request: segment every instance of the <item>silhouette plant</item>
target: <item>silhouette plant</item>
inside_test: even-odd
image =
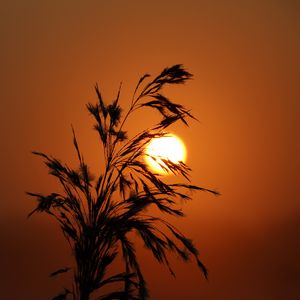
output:
[[[163,264],[174,274],[169,263],[168,255],[172,252],[178,255],[184,262],[193,257],[206,278],[207,270],[198,257],[198,251],[191,241],[170,223],[163,218],[151,214],[147,209],[151,206],[155,206],[163,213],[174,216],[182,217],[183,213],[178,205],[179,200],[191,200],[189,191],[194,190],[207,191],[216,195],[215,191],[190,184],[189,179],[190,168],[182,162],[175,163],[167,159],[159,160],[155,157],[150,157],[157,161],[166,172],[183,177],[185,183],[166,184],[163,176],[152,171],[144,161],[146,147],[152,139],[166,135],[168,127],[176,122],[180,121],[187,125],[189,118],[194,118],[184,106],[174,103],[161,93],[164,86],[184,83],[193,76],[180,65],[165,68],[154,80],[147,74],[141,77],[135,89],[129,109],[123,118],[119,104],[120,88],[115,100],[109,105],[105,105],[97,84],[95,88],[98,100],[96,104],[87,103],[87,108],[96,122],[94,127],[98,134],[103,147],[105,164],[101,174],[94,180],[80,150],[73,127],[73,141],[80,167],[75,170],[57,159],[40,152],[32,152],[42,157],[51,175],[55,176],[63,188],[63,194],[53,193],[46,195],[27,193],[37,199],[37,206],[29,215],[38,212],[45,212],[56,220],[70,245],[75,259],[73,288],[67,289],[52,299],[66,299],[70,297],[75,300],[88,300],[93,295],[94,299],[102,300],[117,299],[146,299],[148,295],[146,284],[135,249],[134,243],[130,240],[129,233],[136,232],[157,261]],[[163,118],[158,123],[129,139],[124,129],[124,125],[133,112],[147,107],[156,109]],[[118,255],[122,257],[124,268],[122,272],[109,276],[105,274]],[[101,296],[102,288],[109,284],[119,285],[119,290]],[[54,271],[50,276],[54,276],[69,271],[70,267]]]

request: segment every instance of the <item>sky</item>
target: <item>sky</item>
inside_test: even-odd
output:
[[[30,154],[32,150],[43,151],[72,164],[75,160],[70,125],[74,126],[83,152],[95,173],[101,159],[96,133],[92,130],[92,121],[85,108],[86,102],[95,102],[94,84],[98,83],[107,102],[113,99],[121,81],[123,85],[121,104],[124,108],[128,107],[135,84],[143,73],[157,74],[165,67],[181,63],[195,76],[188,84],[164,91],[175,101],[190,109],[200,122],[191,122],[189,127],[178,126],[171,129],[184,141],[187,148],[187,163],[192,169],[192,183],[217,190],[223,195],[217,197],[203,193],[194,193],[192,202],[183,205],[187,218],[173,221],[183,232],[193,239],[200,251],[200,257],[209,270],[209,281],[205,280],[194,264],[184,264],[174,259],[176,278],[170,277],[167,270],[153,262],[145,249],[139,249],[150,291],[150,300],[182,299],[231,300],[296,299],[300,298],[300,222],[299,161],[300,141],[299,131],[300,25],[300,2],[295,0],[188,0],[184,1],[90,0],[15,1],[1,0],[0,19],[0,102],[1,149],[0,252],[0,291],[2,299],[48,299],[61,289],[62,282],[47,277],[51,272],[71,262],[70,251],[55,223],[45,215],[37,215],[28,220],[26,216],[34,207],[34,200],[25,195],[25,191],[50,192],[57,190],[57,185],[39,159]],[[137,115],[128,124],[128,132],[144,128],[157,120],[155,115]]]

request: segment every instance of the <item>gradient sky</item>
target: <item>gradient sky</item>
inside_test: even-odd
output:
[[[55,224],[46,216],[36,216],[28,221],[25,216],[34,206],[34,202],[25,195],[25,191],[48,192],[55,191],[55,181],[49,177],[40,160],[30,154],[31,149],[42,151],[72,163],[75,159],[71,136],[70,124],[74,124],[82,150],[95,172],[100,158],[95,131],[91,130],[92,122],[85,109],[85,103],[96,100],[93,87],[98,81],[105,99],[109,101],[115,96],[119,83],[123,81],[122,105],[126,107],[138,78],[146,72],[156,74],[167,66],[182,62],[195,77],[193,81],[165,92],[190,109],[201,122],[192,122],[190,128],[179,126],[173,129],[185,142],[188,150],[188,163],[193,170],[192,177],[195,184],[219,190],[223,195],[216,198],[207,194],[195,193],[193,202],[184,206],[188,218],[174,223],[194,240],[210,273],[210,282],[204,280],[195,265],[174,261],[177,278],[171,278],[166,270],[150,261],[149,255],[142,250],[143,268],[148,279],[151,296],[150,300],[186,299],[227,300],[300,299],[300,207],[299,174],[300,167],[299,104],[300,2],[296,0],[214,0],[158,1],[116,0],[104,1],[54,0],[50,1],[24,0],[2,1],[0,11],[0,73],[1,99],[0,118],[1,130],[0,273],[0,298],[32,300],[48,299],[61,289],[61,281],[48,278],[50,272],[71,262],[68,248]],[[156,120],[152,115],[146,121],[144,116],[139,115],[128,125],[131,130],[138,124],[142,127]]]

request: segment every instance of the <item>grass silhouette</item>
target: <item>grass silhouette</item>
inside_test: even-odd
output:
[[[39,212],[47,213],[57,221],[74,254],[75,262],[73,287],[65,290],[52,299],[61,299],[87,300],[93,297],[98,300],[121,299],[145,299],[149,296],[146,283],[136,255],[135,246],[128,236],[130,232],[136,232],[157,261],[163,264],[174,274],[167,256],[173,252],[185,261],[193,258],[206,278],[208,271],[198,257],[198,251],[191,241],[170,223],[163,218],[149,214],[148,208],[153,205],[166,214],[182,217],[183,213],[178,206],[178,200],[191,200],[189,190],[207,191],[216,195],[218,192],[190,184],[189,179],[190,168],[182,162],[178,163],[165,159],[160,165],[167,172],[180,176],[185,183],[165,184],[164,177],[151,170],[144,161],[145,148],[152,139],[166,135],[168,127],[177,122],[182,122],[187,126],[189,118],[194,118],[184,106],[174,103],[161,93],[164,86],[184,83],[193,76],[180,65],[175,65],[165,69],[153,79],[147,74],[141,77],[135,89],[130,107],[123,118],[119,101],[121,86],[115,100],[108,105],[104,103],[98,86],[94,87],[99,101],[95,104],[88,103],[87,108],[95,121],[94,129],[98,132],[104,153],[105,166],[96,179],[92,178],[79,146],[73,129],[73,142],[78,158],[79,168],[75,170],[51,156],[38,152],[32,152],[43,158],[51,175],[57,178],[64,190],[63,194],[53,193],[46,195],[27,193],[37,199],[37,206],[29,215]],[[132,138],[128,138],[124,126],[133,112],[147,107],[157,110],[161,116],[161,120],[150,128],[144,130]],[[122,272],[109,276],[105,274],[118,255],[124,264]],[[101,290],[105,285],[119,283],[119,289],[101,296]],[[53,272],[50,276],[56,276],[71,270],[68,267]]]

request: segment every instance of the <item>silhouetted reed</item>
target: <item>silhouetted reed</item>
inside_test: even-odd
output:
[[[89,300],[93,291],[96,299],[102,300],[117,299],[147,299],[148,293],[145,280],[136,255],[135,247],[128,234],[133,231],[137,233],[157,261],[165,265],[173,276],[174,273],[169,263],[168,254],[172,252],[178,255],[184,262],[193,257],[206,278],[207,270],[198,257],[198,251],[191,241],[171,224],[161,217],[151,215],[147,209],[151,206],[156,206],[162,213],[182,217],[183,213],[178,206],[179,200],[192,200],[189,191],[194,190],[207,191],[217,195],[215,191],[189,184],[189,176],[190,168],[182,162],[177,164],[167,159],[160,163],[166,171],[184,177],[187,183],[165,184],[163,175],[155,174],[144,161],[145,148],[152,139],[166,135],[168,127],[178,121],[188,125],[188,118],[194,118],[184,106],[174,103],[160,92],[168,84],[183,84],[193,76],[180,65],[175,65],[165,69],[153,79],[147,74],[140,79],[135,89],[129,109],[122,119],[122,110],[119,104],[120,88],[114,101],[108,105],[103,101],[99,88],[95,86],[98,102],[94,104],[88,103],[86,107],[96,122],[94,126],[99,135],[100,141],[103,146],[105,165],[99,176],[93,180],[80,149],[73,129],[73,142],[78,158],[79,168],[75,170],[51,156],[38,152],[32,153],[42,157],[51,175],[56,177],[64,190],[63,194],[53,193],[46,195],[27,193],[37,199],[37,206],[29,215],[38,212],[44,212],[56,219],[72,249],[75,258],[74,281],[72,288],[67,289],[52,299],[66,299],[71,296],[74,300]],[[161,115],[160,122],[129,139],[124,128],[126,121],[135,111],[146,107],[156,109]],[[107,270],[119,254],[123,257],[124,269],[119,273],[106,277]],[[101,296],[101,288],[111,283],[120,283],[120,289]],[[70,268],[62,268],[49,275],[54,276],[67,272]]]

